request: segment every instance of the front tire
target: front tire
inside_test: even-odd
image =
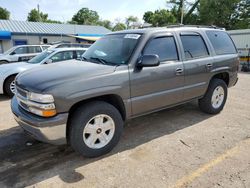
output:
[[[210,83],[207,91],[205,95],[202,99],[199,100],[199,106],[202,111],[209,114],[216,114],[220,113],[223,109],[227,99],[227,86],[225,82],[223,80],[219,79],[212,79]]]
[[[123,130],[123,126],[124,122],[119,111],[112,105],[108,103],[101,101],[96,101],[85,104],[84,106],[78,108],[72,116],[70,125],[69,130],[69,140],[70,144],[75,151],[86,157],[97,157],[105,154],[111,151],[117,144],[119,140]]]
[[[13,97],[15,92],[15,77],[17,76],[11,76],[7,78],[4,83],[4,91],[5,95],[10,96],[8,97]]]

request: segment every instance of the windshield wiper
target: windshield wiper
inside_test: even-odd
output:
[[[94,57],[90,57],[90,59],[95,60],[102,64],[106,65],[110,63],[105,60],[101,58]]]

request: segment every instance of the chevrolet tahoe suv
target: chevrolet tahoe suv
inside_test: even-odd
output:
[[[121,31],[108,34],[93,44],[84,54],[81,61],[73,60],[63,63],[37,67],[19,74],[16,79],[16,94],[12,101],[11,107],[16,120],[22,128],[38,140],[53,144],[69,144],[74,150],[87,157],[97,157],[110,151],[117,144],[122,133],[123,127],[126,120],[174,106],[194,100],[198,100],[200,109],[205,113],[218,114],[223,108],[227,99],[228,88],[234,86],[238,79],[237,73],[239,64],[239,60],[235,46],[229,35],[224,30],[207,27],[186,27],[155,28]]]

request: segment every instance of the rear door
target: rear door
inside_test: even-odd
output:
[[[160,65],[156,67],[143,67],[140,71],[135,67],[133,71],[130,72],[132,109],[134,116],[149,112],[155,110],[160,109],[172,104],[175,104],[183,100],[183,87],[184,83],[183,66],[182,62],[179,57],[176,41],[174,35],[170,33],[169,35],[158,35],[151,38],[147,43],[141,53],[143,55],[150,55],[154,54],[159,56],[160,61]]]
[[[179,34],[184,59],[183,63],[185,72],[185,83],[184,96],[184,100],[188,100],[204,95],[205,92],[209,83],[208,83],[210,79],[210,71],[212,70],[213,62],[213,58],[210,51],[208,46],[202,33],[196,32],[188,31],[186,32],[180,32]]]

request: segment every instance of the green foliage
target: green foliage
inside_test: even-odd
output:
[[[110,30],[112,30],[112,23],[108,20],[100,20],[97,22],[97,26],[98,25],[102,26]]]
[[[221,1],[213,0],[201,0],[200,5],[200,17],[201,19],[203,24],[212,25],[223,27],[227,29],[238,29],[249,28],[250,20],[250,4],[249,0],[219,0]]]
[[[165,26],[167,25],[176,23],[176,18],[169,10],[163,9],[159,9],[161,10],[157,10],[154,12],[149,11],[144,13],[143,20],[144,18],[145,22],[152,24],[154,26]]]
[[[27,20],[30,21],[35,22],[39,22],[54,23],[59,23],[61,24],[62,22],[54,20],[48,19],[48,14],[42,12],[38,12],[38,10],[36,9],[32,9],[28,14]]]
[[[41,12],[39,14],[38,10],[34,9],[32,9],[28,14],[27,20],[29,21],[36,22],[45,22],[47,20],[48,16],[48,14],[45,14]]]
[[[97,12],[89,9],[87,8],[83,8],[81,9],[72,17],[72,21],[76,22],[78,24],[89,25],[93,25],[97,24],[99,20],[99,16]]]
[[[126,29],[126,25],[122,23],[118,22],[118,24],[117,22],[113,28],[113,31],[117,31],[124,30]]]
[[[10,17],[10,13],[7,9],[0,7],[0,19],[9,20]]]
[[[134,24],[140,20],[136,17],[134,16],[130,16],[126,18],[125,21],[127,28],[128,29],[130,29],[132,26]]]

